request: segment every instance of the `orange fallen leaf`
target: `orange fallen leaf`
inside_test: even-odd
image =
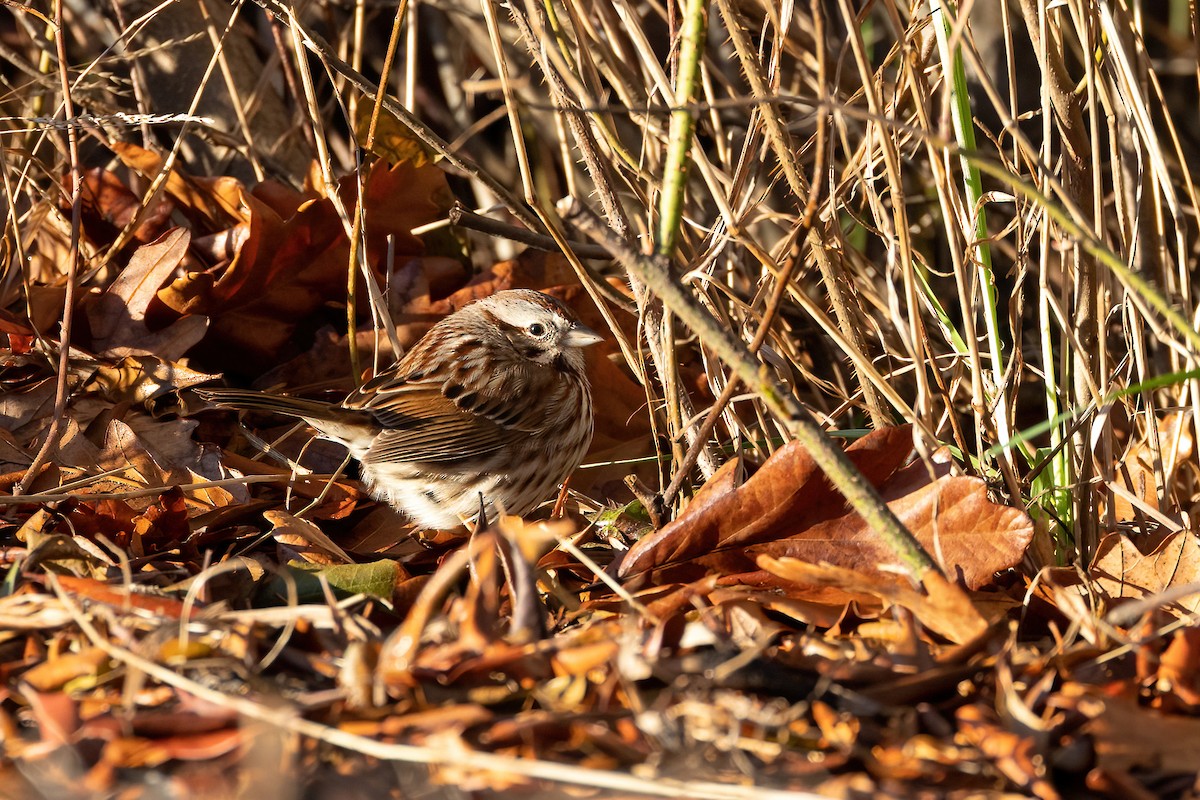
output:
[[[1000,773],[1017,786],[1042,800],[1057,800],[1060,796],[1051,782],[1050,770],[1044,753],[1038,751],[1037,745],[1032,738],[1006,730],[992,720],[987,712],[974,705],[964,705],[957,710],[955,715],[959,729],[958,738],[966,741],[978,748]]]
[[[80,190],[82,219],[84,231],[89,240],[104,246],[112,244],[120,233],[135,217],[141,209],[142,199],[128,188],[118,175],[104,168],[95,168],[84,173]],[[133,241],[141,243],[149,242],[158,237],[169,223],[174,206],[169,197],[161,197],[154,200],[148,212],[144,213],[137,227],[133,232]],[[69,174],[64,178],[65,188],[69,189],[71,178]],[[64,197],[69,197],[69,190],[64,193]]]
[[[1181,711],[1193,713],[1200,708],[1200,628],[1191,627],[1176,630],[1158,659],[1158,668],[1150,684],[1154,687],[1156,707],[1170,711]]]
[[[105,745],[102,758],[106,764],[124,768],[155,767],[171,760],[196,761],[210,761],[233,750],[242,745],[246,738],[243,730],[236,728],[228,728],[216,731],[165,737],[158,739],[146,739],[135,737],[126,737],[112,740]]]
[[[109,669],[110,658],[106,652],[97,647],[90,647],[80,652],[63,654],[49,660],[43,661],[24,673],[22,680],[36,691],[45,693],[56,692],[69,682],[82,677],[94,677]]]
[[[245,216],[236,187],[240,187],[240,183],[232,178],[196,178],[177,168],[169,173],[166,183],[166,192],[189,218],[195,226],[211,229],[225,229]],[[113,141],[108,145],[126,166],[139,172],[148,179],[156,179],[164,164],[163,156],[128,142]]]
[[[102,603],[120,610],[125,609],[147,612],[147,616],[157,619],[179,620],[183,615],[185,610],[182,602],[173,598],[141,592],[135,592],[119,585],[114,586],[99,580],[62,575],[58,575],[54,578],[64,590],[76,598]],[[200,612],[194,606],[188,616],[193,616]]]
[[[239,355],[232,368],[246,370],[278,363],[279,354],[297,327],[331,300],[345,297],[350,250],[344,227],[331,199],[314,191],[300,192],[269,180],[250,188],[229,177],[199,178],[174,168],[167,179],[166,192],[191,223],[193,238],[205,242],[196,252],[209,255],[211,267],[189,269],[160,291],[151,326],[155,330],[186,314],[210,317],[211,325],[203,350],[223,365],[231,352]],[[361,188],[367,263],[382,275],[389,256],[395,256],[397,266],[424,253],[424,246],[411,230],[442,217],[452,203],[444,172],[432,165],[390,164],[379,160],[366,171]],[[161,156],[130,144],[114,143],[113,149],[127,165],[148,176],[157,175],[163,164]],[[348,207],[353,207],[358,182],[351,176],[340,181],[337,190]]]

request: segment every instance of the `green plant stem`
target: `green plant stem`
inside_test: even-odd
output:
[[[674,103],[676,109],[671,113],[662,192],[660,197],[659,214],[655,251],[661,257],[670,258],[674,253],[678,242],[695,122],[693,105],[699,84],[700,62],[703,51],[707,26],[706,0],[687,0],[684,12]]]

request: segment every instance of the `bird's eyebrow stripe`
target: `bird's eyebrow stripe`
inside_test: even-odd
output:
[[[501,319],[488,309],[481,309],[481,313],[488,322],[506,331],[524,330]]]

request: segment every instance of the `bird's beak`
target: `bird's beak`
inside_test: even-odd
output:
[[[575,348],[580,348],[596,344],[603,341],[603,337],[598,334],[586,326],[577,322],[572,325],[562,340],[565,346]]]

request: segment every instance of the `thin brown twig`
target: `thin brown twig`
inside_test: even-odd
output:
[[[543,251],[560,252],[558,244],[552,237],[538,233],[475,213],[457,201],[447,214],[451,225],[466,228],[491,236],[509,239]],[[610,260],[611,256],[605,249],[595,244],[573,241],[569,241],[569,247],[580,258]]]
[[[58,443],[59,434],[65,417],[69,395],[70,355],[77,287],[77,277],[80,258],[80,240],[82,220],[82,195],[83,175],[79,152],[78,131],[75,126],[68,126],[67,135],[72,185],[70,239],[59,341],[59,359],[56,377],[55,400],[52,419],[43,443],[22,479],[13,488],[13,495],[23,494],[33,484]],[[62,14],[62,0],[54,0],[54,34],[64,118],[69,120],[76,116],[72,99]]]

